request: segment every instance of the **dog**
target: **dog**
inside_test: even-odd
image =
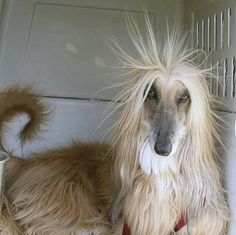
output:
[[[196,51],[188,49],[185,44],[185,37],[179,37],[176,33],[168,34],[164,46],[158,46],[149,18],[146,15],[146,37],[142,35],[134,21],[129,19],[128,31],[136,53],[123,48],[114,40],[113,51],[121,61],[125,79],[122,83],[123,87],[115,102],[119,115],[112,129],[112,139],[110,144],[96,143],[75,143],[71,146],[36,154],[27,159],[11,157],[7,165],[6,187],[3,213],[1,218],[2,230],[1,234],[54,235],[121,235],[124,223],[132,235],[226,235],[229,219],[229,209],[225,199],[218,154],[216,150],[216,141],[220,140],[217,123],[217,116],[212,105],[214,100],[208,89],[205,70],[200,69],[194,62]],[[23,141],[29,140],[39,132],[41,123],[45,122],[49,113],[47,108],[32,90],[26,87],[13,86],[4,92],[0,100],[1,140],[4,136],[4,125],[14,116],[25,111],[31,118],[19,135]],[[181,218],[185,220],[185,226],[177,232],[175,228]]]

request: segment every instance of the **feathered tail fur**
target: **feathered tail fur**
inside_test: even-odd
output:
[[[41,124],[48,120],[49,115],[50,111],[47,105],[45,105],[30,86],[25,86],[15,85],[8,88],[3,91],[0,97],[0,149],[5,151],[2,141],[4,134],[6,130],[6,124],[11,120],[17,116],[22,113],[26,113],[29,117],[29,121],[27,123],[20,132],[19,136],[22,142],[29,141],[38,134],[40,130]]]

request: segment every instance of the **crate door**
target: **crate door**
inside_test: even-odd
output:
[[[212,71],[216,76],[210,76],[208,79],[209,88],[211,93],[226,104],[225,106],[219,108],[219,113],[224,121],[222,128],[221,133],[226,149],[222,157],[226,160],[225,168],[228,193],[228,198],[231,209],[231,213],[232,221],[230,231],[231,235],[236,235],[236,170],[236,139],[235,135],[236,105],[236,0],[219,0],[207,1],[200,0],[198,1],[194,0],[192,1],[185,1],[186,9],[186,20],[191,18],[192,28],[194,31],[195,37],[193,41],[195,48],[205,51],[207,55],[207,62],[209,67],[212,67]]]

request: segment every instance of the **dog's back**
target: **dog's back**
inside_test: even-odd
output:
[[[2,225],[2,234],[41,234],[83,234],[86,232],[96,234],[110,234],[109,230],[108,209],[113,193],[113,183],[111,179],[111,171],[110,146],[103,144],[75,143],[70,146],[42,153],[36,154],[27,159],[20,159],[12,156],[7,164],[5,216],[2,220],[5,224]],[[1,106],[0,114],[2,123],[0,131],[2,138],[4,131],[4,125],[13,117],[22,112],[26,112],[31,118],[19,135],[23,141],[30,139],[36,135],[40,129],[40,125],[47,119],[48,109],[34,93],[30,88],[14,86],[6,90],[0,100]]]

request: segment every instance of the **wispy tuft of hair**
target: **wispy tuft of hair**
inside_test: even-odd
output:
[[[147,95],[148,90],[156,79],[162,78],[175,81],[179,81],[184,84],[190,93],[191,103],[187,121],[188,129],[185,141],[181,147],[177,157],[179,161],[179,166],[182,173],[188,179],[192,179],[193,189],[195,184],[199,184],[198,179],[206,179],[209,184],[213,185],[214,189],[218,195],[211,206],[217,210],[219,214],[223,216],[227,214],[227,206],[221,210],[217,208],[218,203],[225,205],[222,191],[220,171],[216,171],[218,164],[217,152],[215,148],[215,140],[220,141],[219,135],[217,131],[217,115],[212,108],[212,104],[214,100],[209,91],[206,79],[209,69],[199,67],[195,62],[201,53],[199,50],[189,49],[188,35],[180,36],[178,29],[172,30],[168,29],[166,41],[162,43],[156,40],[149,18],[146,14],[145,18],[146,24],[146,37],[143,37],[136,23],[131,17],[127,16],[127,26],[134,50],[133,52],[123,48],[117,41],[113,40],[112,50],[121,63],[120,67],[124,72],[119,76],[123,79],[117,86],[122,88],[122,91],[118,94],[113,103],[120,112],[119,118],[116,122],[111,131],[113,138],[114,151],[116,155],[115,163],[115,175],[119,190],[114,205],[112,217],[114,223],[121,215],[123,206],[125,202],[125,195],[129,194],[138,171],[139,166],[138,157],[145,140],[142,122],[144,118],[143,104]],[[208,185],[200,185],[200,192],[197,186],[195,194],[199,196]],[[212,197],[211,192],[209,190],[205,200]],[[202,201],[194,201],[193,204],[201,206]],[[186,200],[186,204],[192,200],[192,194]],[[189,168],[193,172],[189,176]]]
[[[14,118],[23,113],[25,113],[29,116],[29,120],[20,132],[19,136],[22,142],[28,141],[37,136],[40,131],[41,125],[47,121],[50,115],[50,110],[48,106],[44,104],[38,96],[36,92],[29,86],[14,85],[7,88],[3,91],[0,100],[0,138],[2,141],[6,128],[6,124]],[[5,149],[0,141],[0,147],[3,151]]]

